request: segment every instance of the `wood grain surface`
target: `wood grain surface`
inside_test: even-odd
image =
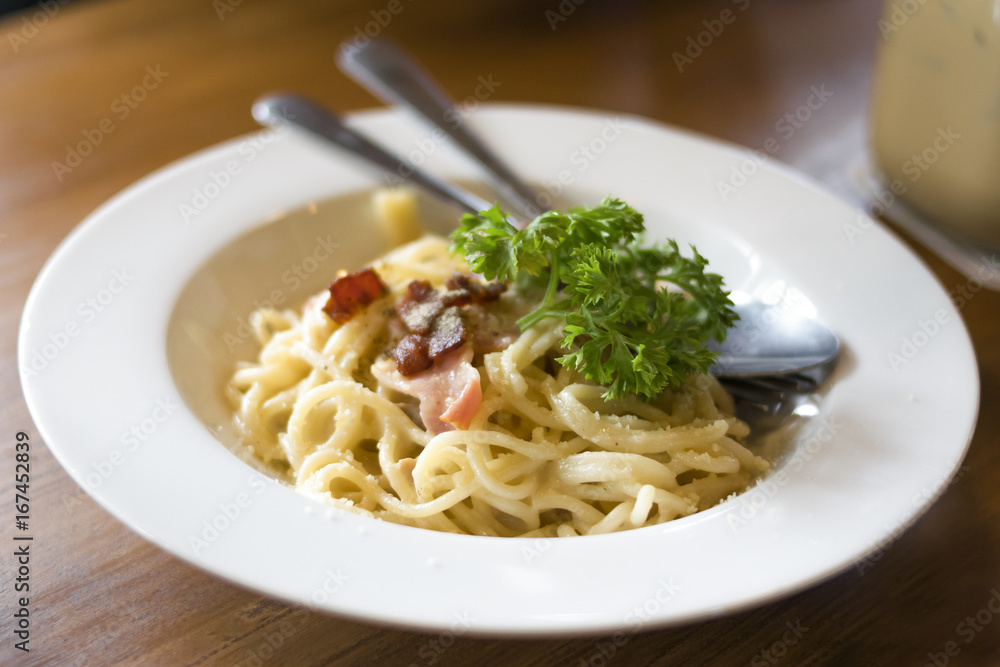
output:
[[[390,3],[377,0],[281,2],[277,0],[75,0],[53,1],[0,19],[0,381],[2,571],[0,663],[43,665],[743,665],[1000,665],[1000,620],[985,612],[1000,586],[1000,415],[1000,294],[980,290],[961,309],[977,351],[982,385],[979,425],[960,476],[920,522],[876,553],[875,559],[796,595],[756,609],[697,624],[620,638],[598,637],[527,640],[438,636],[385,628],[297,609],[223,582],[161,551],[114,519],[70,479],[41,442],[22,397],[16,355],[17,327],[30,286],[45,260],[64,236],[100,203],[149,172],[192,152],[256,129],[248,111],[252,100],[266,90],[297,90],[342,111],[378,106],[376,101],[335,69],[336,44],[364,29],[395,39],[417,55],[459,100],[473,94],[480,75],[500,82],[490,99],[581,106],[635,113],[754,147],[774,135],[776,122],[803,103],[812,86],[825,85],[836,94],[816,117],[783,143],[777,158],[791,160],[864,113],[877,35],[878,0],[728,0],[681,2],[572,0],[399,1],[401,10],[384,26],[371,23]],[[32,439],[32,507],[31,652],[15,650],[12,538],[14,437],[21,430]],[[699,55],[679,68],[673,57],[727,9],[734,17]],[[114,128],[69,172],[52,166],[107,118]],[[967,281],[921,246],[910,242],[947,289],[961,288]],[[122,100],[146,77],[150,67],[162,73],[141,102]]]

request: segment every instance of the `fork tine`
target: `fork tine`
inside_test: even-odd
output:
[[[784,393],[762,385],[754,379],[742,378],[721,378],[720,381],[738,403],[745,403],[760,412],[769,415],[776,414],[780,409],[785,397]]]
[[[742,378],[748,383],[766,389],[777,392],[792,392],[803,393],[815,390],[818,386],[818,382],[813,378],[800,373],[794,374],[756,377],[752,378]]]

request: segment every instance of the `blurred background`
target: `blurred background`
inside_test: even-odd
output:
[[[0,14],[14,12],[20,9],[31,7],[35,5],[36,3],[24,0],[0,0]]]
[[[886,41],[881,0],[487,0],[399,0],[401,11],[387,19],[386,0],[172,0],[47,0],[31,3],[0,0],[0,209],[0,418],[3,437],[33,427],[18,384],[16,341],[19,317],[35,275],[62,238],[100,203],[152,171],[206,147],[259,129],[249,114],[252,101],[266,91],[300,92],[342,112],[382,106],[335,67],[334,56],[342,40],[377,36],[392,39],[412,52],[459,102],[471,98],[483,76],[498,83],[485,101],[588,107],[638,115],[736,143],[792,164],[868,211],[873,201],[851,189],[849,171],[865,157],[870,94],[877,49]],[[37,450],[38,581],[42,583],[35,612],[39,652],[25,657],[0,647],[0,663],[41,664],[401,664],[581,664],[810,665],[1000,664],[1000,622],[985,627],[955,655],[944,652],[959,623],[979,610],[1000,584],[1000,496],[995,483],[1000,419],[985,410],[962,474],[924,518],[880,552],[870,568],[854,568],[812,589],[757,609],[685,627],[641,634],[603,653],[608,638],[529,640],[456,639],[446,654],[420,653],[433,637],[304,612],[216,580],[152,546],[97,506],[42,447]],[[1000,401],[1000,297],[978,289],[961,310],[979,354],[984,406],[990,410]],[[968,280],[901,227],[892,226],[952,292],[969,284]],[[85,159],[66,171],[68,153],[107,119],[113,124]],[[295,638],[263,659],[260,645],[294,619]],[[803,642],[782,644],[786,631],[799,622],[810,629]],[[158,80],[138,98],[133,92],[152,69]]]

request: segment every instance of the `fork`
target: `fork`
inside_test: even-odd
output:
[[[441,130],[486,170],[492,184],[502,198],[513,204],[530,220],[540,213],[535,203],[536,193],[515,175],[465,123],[447,122],[459,117],[450,98],[423,67],[400,48],[386,41],[373,38],[365,46],[346,42],[342,45],[337,58],[338,66],[358,83],[389,104],[409,109]],[[775,414],[788,405],[790,398],[814,392],[831,372],[838,357],[834,356],[816,369],[797,373],[751,377],[719,377],[736,400],[767,415]]]

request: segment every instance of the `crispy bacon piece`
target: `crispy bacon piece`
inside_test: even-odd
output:
[[[440,295],[427,281],[420,281],[414,280],[408,285],[407,290],[397,306],[397,312],[409,330],[416,334],[423,336],[431,334],[435,321],[444,308]]]
[[[498,283],[483,284],[465,275],[457,273],[446,281],[447,292],[441,293],[427,281],[417,280],[411,281],[396,308],[402,322],[411,334],[404,337],[393,352],[400,373],[404,376],[410,376],[427,369],[435,361],[460,348],[470,339],[469,329],[466,323],[466,310],[497,299],[506,288],[506,284]]]
[[[427,369],[434,363],[429,353],[427,340],[422,336],[415,334],[411,334],[404,337],[398,344],[393,353],[394,360],[400,373],[405,376],[410,376]]]
[[[437,359],[446,354],[461,347],[466,341],[468,335],[461,312],[458,307],[452,306],[442,311],[435,321],[428,342],[429,355],[433,359]]]
[[[446,292],[440,292],[427,281],[411,281],[395,309],[399,317],[389,325],[394,337],[402,335],[392,354],[393,359],[382,358],[371,366],[372,373],[381,384],[419,399],[419,421],[432,434],[456,428],[467,430],[483,402],[480,372],[470,363],[482,345],[491,350],[504,348],[518,334],[503,331],[485,303],[498,299],[507,286],[501,283],[482,284],[466,275],[456,274],[446,282]]]
[[[369,267],[357,272],[340,276],[329,285],[329,298],[323,309],[334,321],[342,324],[348,321],[362,309],[386,293],[387,289],[376,272]]]
[[[401,308],[412,302],[423,302],[428,300],[436,294],[437,290],[426,280],[412,280],[408,286],[406,292],[402,298],[400,304]]]
[[[498,299],[507,288],[506,283],[494,282],[484,283],[473,280],[466,274],[456,273],[444,283],[449,290],[444,297],[447,305],[453,305],[448,302],[449,295],[455,293],[454,299],[468,298],[465,303],[458,303],[454,305],[464,305],[468,303],[482,303]],[[464,298],[463,292],[469,295]]]

